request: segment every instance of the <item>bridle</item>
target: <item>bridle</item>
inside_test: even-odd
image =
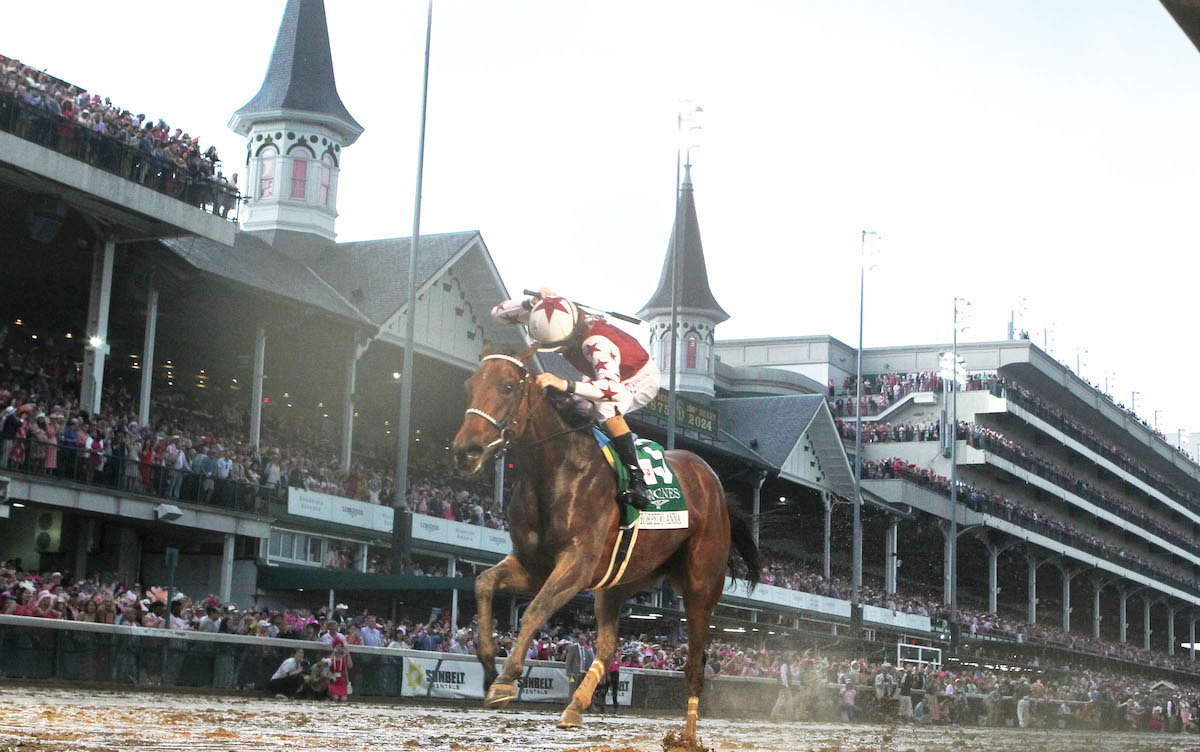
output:
[[[502,421],[479,409],[470,407],[465,410],[466,415],[476,415],[484,419],[499,431],[498,438],[485,446],[484,449],[490,449],[498,445],[503,452],[517,435],[514,424],[517,413],[526,396],[527,389],[525,388],[529,378],[529,370],[521,360],[512,356],[501,354],[492,354],[481,357],[480,364],[492,360],[502,360],[512,363],[520,369],[521,377],[517,387],[520,393],[518,398],[507,415]]]

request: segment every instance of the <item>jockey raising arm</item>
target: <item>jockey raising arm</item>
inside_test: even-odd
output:
[[[543,287],[537,297],[502,302],[491,310],[492,317],[502,322],[526,325],[532,338],[541,350],[561,353],[584,377],[579,381],[568,381],[550,373],[538,374],[538,387],[557,389],[594,406],[603,419],[613,445],[630,475],[629,501],[640,508],[645,508],[650,500],[636,455],[632,436],[623,415],[645,405],[653,399],[659,389],[660,373],[644,348],[636,339],[597,316],[586,316],[570,301]]]

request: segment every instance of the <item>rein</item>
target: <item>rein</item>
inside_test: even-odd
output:
[[[502,421],[479,409],[471,407],[465,410],[466,415],[476,415],[484,419],[499,431],[499,435],[497,439],[488,444],[485,448],[489,449],[498,445],[503,453],[515,437],[515,429],[512,424],[517,413],[526,396],[525,386],[529,377],[529,370],[519,358],[502,354],[493,354],[482,357],[480,363],[490,360],[502,360],[510,362],[520,369],[522,377],[518,387],[521,391],[521,395],[509,412],[508,416]],[[553,439],[590,428],[588,423],[580,426],[568,428],[532,442],[534,447]]]

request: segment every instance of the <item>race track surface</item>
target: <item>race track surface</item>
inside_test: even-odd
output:
[[[11,687],[0,688],[0,752],[187,750],[191,752],[299,752],[323,750],[376,752],[418,750],[453,751],[661,752],[660,740],[669,729],[678,728],[681,722],[662,718],[588,716],[585,728],[573,731],[557,731],[553,713],[370,704],[345,705],[229,696],[187,695]],[[1086,752],[1111,751],[1200,752],[1200,736],[1095,733],[1009,729],[903,727],[750,721],[701,720],[701,735],[706,745],[718,751],[749,750],[756,752],[924,752],[931,750],[998,752]]]

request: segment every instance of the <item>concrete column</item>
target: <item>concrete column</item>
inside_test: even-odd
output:
[[[1168,654],[1172,656],[1175,655],[1176,646],[1175,631],[1175,619],[1177,612],[1177,607],[1168,607],[1168,634],[1167,638],[1168,642]]]
[[[141,362],[141,383],[139,395],[139,402],[138,423],[143,426],[150,425],[150,406],[152,386],[152,380],[155,358],[155,344],[158,302],[158,290],[151,281],[147,294],[146,321],[144,331],[144,338]]]
[[[1190,660],[1195,663],[1196,653],[1196,617],[1194,613],[1190,613],[1188,618],[1189,626],[1189,644]]]
[[[1066,567],[1059,567],[1062,574],[1062,632],[1070,632],[1070,582],[1075,576],[1075,572],[1071,571]]]
[[[998,606],[997,602],[999,589],[998,582],[998,558],[1000,551],[996,546],[987,545],[988,565],[988,613],[995,614],[997,610]]]
[[[1037,570],[1042,562],[1034,556],[1027,556],[1027,619],[1030,624],[1036,624],[1037,608],[1038,601],[1036,588],[1037,582]]]
[[[226,533],[224,537],[220,572],[219,597],[222,603],[230,603],[232,599],[232,586],[234,555],[235,533]]]
[[[493,494],[494,498],[499,504],[502,511],[504,508],[503,502],[504,490],[505,474],[507,463],[507,459],[505,454],[498,454],[495,459],[494,474],[494,483]]]
[[[1120,620],[1119,639],[1122,644],[1127,643],[1127,632],[1128,628],[1127,611],[1127,601],[1129,594],[1123,588],[1119,588],[1119,618]]]
[[[833,505],[832,495],[824,491],[822,495],[824,506],[824,533],[823,556],[823,567],[824,577],[827,579],[831,577],[831,520]]]
[[[261,418],[263,399],[263,390],[266,338],[265,328],[260,324],[256,329],[253,370],[252,376],[250,441],[255,447],[260,448],[261,434]]]
[[[93,259],[87,322],[85,336],[80,408],[93,414],[100,411],[105,358],[109,351],[107,332],[112,289],[112,278],[116,244],[114,236],[108,236],[93,252]]]
[[[756,545],[758,544],[760,536],[761,502],[761,490],[766,478],[766,472],[758,471],[752,481],[752,534]]]
[[[893,518],[889,522],[885,535],[885,589],[888,594],[895,594],[897,590],[897,570],[899,565],[898,554],[898,534],[899,518]]]
[[[327,613],[331,615],[334,613],[335,607],[335,593],[334,589],[330,588],[328,595],[328,609]]]
[[[944,537],[943,550],[943,604],[950,604],[952,596],[951,588],[952,566],[952,557],[954,549],[948,529],[943,526],[942,531]]]
[[[356,374],[358,357],[358,348],[354,344],[346,357],[345,381],[343,395],[342,416],[341,470],[347,473],[351,467],[355,403]]]
[[[1143,624],[1144,628],[1143,635],[1143,649],[1147,651],[1151,650],[1151,616],[1150,612],[1151,608],[1151,604],[1149,595],[1143,596]]]
[[[1092,630],[1093,638],[1100,639],[1101,617],[1100,611],[1101,599],[1101,594],[1104,584],[1098,580],[1093,580],[1093,613],[1092,611],[1093,621]]]
[[[76,548],[75,553],[74,570],[73,574],[76,581],[82,581],[86,578],[87,556],[90,539],[90,531],[92,524],[92,520],[79,519]]]
[[[988,556],[988,611],[992,614],[996,613],[998,606],[997,602],[999,593],[1002,589],[998,584],[998,558],[1000,554],[1018,544],[1020,539],[1011,539],[1006,542],[996,542],[1000,535],[985,532],[977,533],[977,537],[984,546]]]
[[[359,544],[359,550],[356,563],[357,569],[362,573],[366,573],[368,560],[368,544],[364,542]]]
[[[451,629],[452,633],[449,639],[453,639],[453,632],[457,630],[458,626],[459,592],[457,588],[451,590]],[[448,558],[447,575],[452,578],[456,577],[457,567],[457,558],[452,556]]]

